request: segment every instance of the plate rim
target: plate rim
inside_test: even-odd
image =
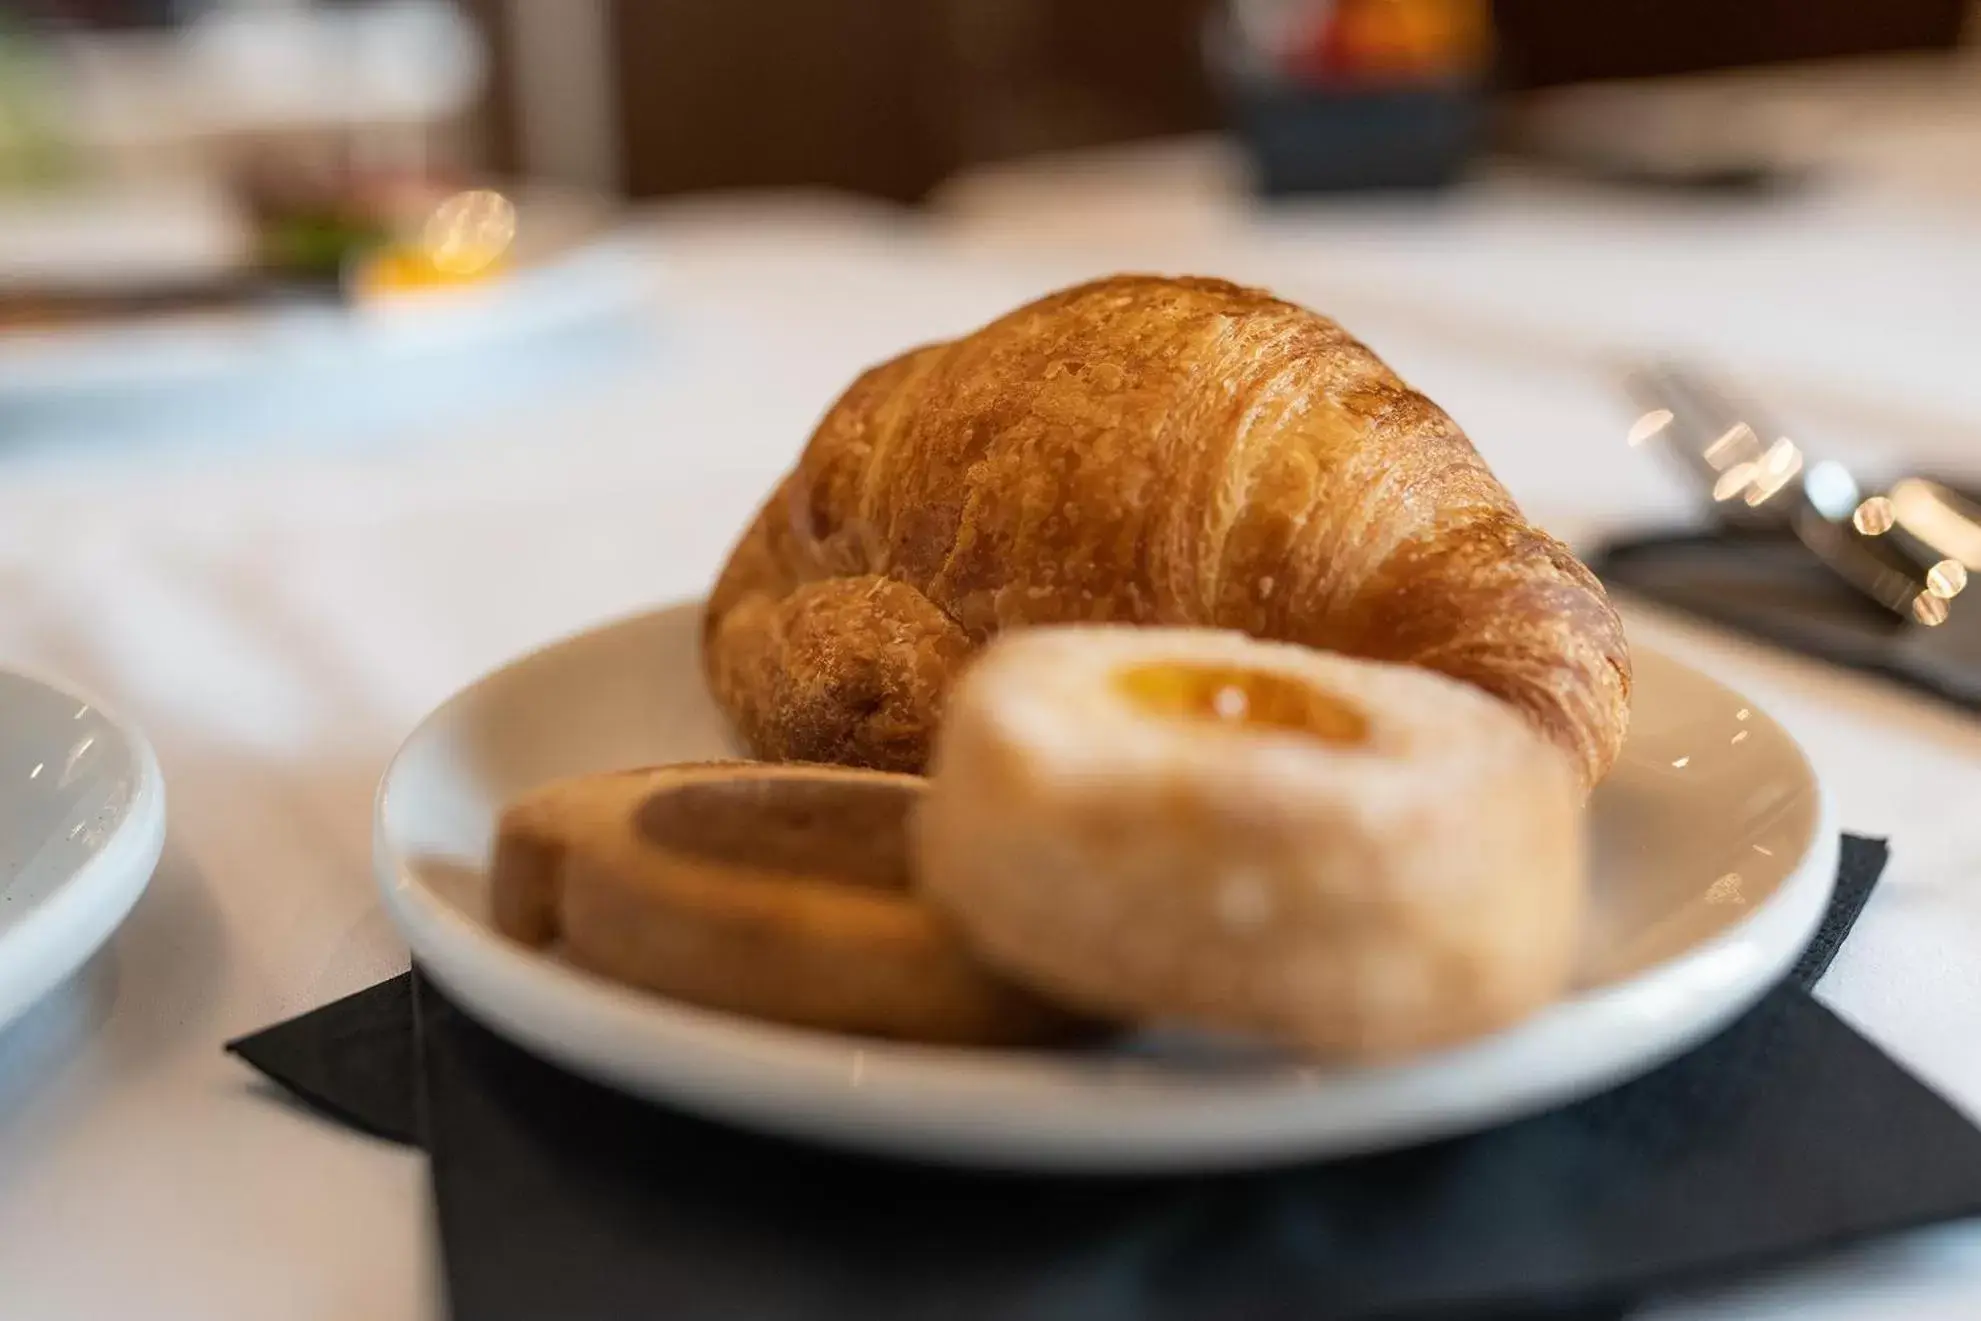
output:
[[[140,728],[80,685],[23,667],[5,664],[0,672],[91,708],[125,740],[136,768],[135,783],[127,808],[104,844],[0,932],[0,1032],[18,1020],[105,945],[149,886],[163,852],[167,829],[166,786],[155,751]]]
[[[1830,797],[1800,741],[1764,708],[1704,671],[1656,647],[1632,645],[1747,704],[1779,728],[1817,799],[1812,836],[1767,901],[1684,953],[1611,984],[1567,997],[1526,1021],[1474,1042],[1383,1066],[1334,1071],[1318,1065],[1232,1086],[1165,1079],[1166,1109],[1138,1091],[1133,1069],[1108,1068],[1070,1085],[1065,1061],[1026,1054],[875,1041],[747,1019],[642,993],[518,947],[426,893],[387,830],[387,800],[403,760],[429,730],[477,692],[573,645],[674,612],[699,610],[701,598],[683,598],[566,633],[479,675],[435,706],[408,732],[379,780],[373,803],[373,871],[384,905],[420,966],[467,1015],[529,1052],[624,1093],[757,1130],[872,1153],[964,1167],[1073,1174],[1144,1174],[1250,1168],[1406,1147],[1504,1123],[1639,1077],[1726,1027],[1787,976],[1819,927],[1833,892],[1840,842]],[[1145,1114],[1125,1115],[1111,1106],[1059,1131],[985,1125],[928,1107],[977,1100],[983,1115],[1015,1078],[1034,1090],[1048,1077],[1092,1106],[1098,1094],[1146,1106]],[[1484,1073],[1516,1077],[1483,1103],[1448,1084],[1444,1101],[1337,1128],[1312,1119],[1330,1108],[1368,1109],[1384,1092],[1411,1085],[1398,1075],[1435,1073],[1463,1080]],[[1631,1017],[1631,1003],[1663,995],[1709,1005],[1628,1038],[1599,1030],[1601,1020]],[[684,1054],[672,1061],[634,1056],[611,1042],[623,1033],[662,1039]],[[1574,1067],[1535,1067],[1570,1044],[1582,1061]]]
[[[352,353],[338,365],[377,366],[433,353],[473,354],[635,311],[651,298],[654,281],[640,278],[623,241],[603,234],[513,272],[502,285],[443,291],[431,300],[332,314],[314,308],[285,314],[254,312],[197,328],[139,321],[55,328],[29,342],[11,343],[0,334],[0,385],[0,405],[22,408],[63,407],[104,397],[140,399],[223,384],[273,360],[286,371],[325,355]],[[243,326],[264,332],[272,326],[284,332],[272,349],[268,333],[242,335]],[[512,312],[508,318],[488,316],[490,306]]]

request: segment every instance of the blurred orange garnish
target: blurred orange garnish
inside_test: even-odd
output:
[[[393,243],[365,258],[353,275],[354,290],[363,298],[477,282],[502,271],[516,231],[516,209],[507,198],[491,190],[479,189],[455,193],[440,202],[426,219],[417,241]]]
[[[422,245],[394,244],[381,249],[361,260],[352,276],[353,291],[361,298],[379,298],[397,294],[474,284],[499,273],[504,267],[500,260],[493,260],[471,270],[449,269],[436,262],[430,250]]]
[[[1385,81],[1455,74],[1478,69],[1485,60],[1490,18],[1483,0],[1338,0],[1324,25],[1316,31],[1296,62],[1296,73],[1318,76]]]

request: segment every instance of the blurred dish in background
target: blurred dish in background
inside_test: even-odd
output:
[[[650,264],[609,238],[610,205],[597,197],[535,188],[510,193],[460,189],[430,201],[418,225],[372,229],[297,219],[308,212],[283,211],[289,264],[187,260],[180,283],[150,272],[139,281],[85,285],[52,308],[15,293],[15,327],[0,330],[0,435],[10,443],[60,443],[80,434],[226,436],[238,431],[328,426],[358,427],[432,409],[472,404],[562,373],[614,360],[613,347],[638,343],[646,330]],[[265,252],[252,225],[207,248]]]
[[[1491,53],[1490,16],[1483,0],[1233,0],[1226,23],[1213,23],[1206,44],[1215,79],[1224,89],[1235,125],[1253,160],[1260,188],[1268,194],[1440,186],[1458,180],[1480,145],[1484,122],[1484,84]]]
[[[332,6],[217,0],[201,5],[59,5],[36,26],[0,24],[0,437],[11,451],[96,437],[220,440],[322,431],[344,440],[435,411],[478,406],[608,362],[645,327],[645,265],[604,238],[612,206],[600,193],[488,184],[474,164],[475,120],[490,61],[481,38],[458,4],[434,0]]]
[[[1485,65],[1490,49],[1490,16],[1483,0],[1232,0],[1231,19],[1242,65],[1252,73],[1304,84],[1388,85],[1475,78]]]
[[[39,23],[0,21],[0,307],[0,331],[26,332],[280,301],[337,299],[355,265],[370,252],[417,231],[441,199],[468,186],[459,126],[471,113],[485,63],[472,31],[452,5],[433,0],[333,9],[217,3],[187,7],[115,0],[107,4],[42,6]]]
[[[84,196],[51,217],[58,224],[94,209],[100,249],[63,260],[39,249],[31,227],[17,227],[12,252],[0,257],[0,335],[120,323],[131,319],[303,301],[334,303],[486,280],[508,272],[517,230],[517,207],[504,193],[422,176],[350,175],[332,179],[293,172],[252,174],[215,206],[228,239],[224,251],[179,261],[145,262],[141,250],[157,245],[159,227],[188,219],[174,214],[168,198],[157,210],[143,190]],[[534,245],[537,260],[574,237],[567,233]]]

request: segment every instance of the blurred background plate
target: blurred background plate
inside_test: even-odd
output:
[[[26,330],[0,331],[0,441],[21,444],[114,432],[119,436],[246,430],[266,420],[308,418],[318,427],[382,423],[432,408],[546,382],[604,360],[645,333],[652,267],[600,232],[604,207],[594,199],[539,191],[516,202],[516,248],[501,276],[450,287],[410,289],[391,297],[349,297],[341,292],[289,291],[217,301],[215,306],[124,315],[93,315]]]
[[[69,690],[0,669],[0,1028],[12,1021],[77,968],[113,933],[146,887],[160,855],[165,837],[165,790],[154,754],[142,735]]]
[[[0,443],[72,445],[105,437],[263,435],[305,424],[343,434],[507,399],[602,360],[641,331],[649,281],[608,235],[619,204],[608,182],[536,175],[523,184],[478,147],[488,75],[486,44],[463,9],[444,0],[339,5],[40,0],[0,12]]]

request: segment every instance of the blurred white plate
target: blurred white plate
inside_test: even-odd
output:
[[[441,353],[474,353],[519,341],[528,342],[628,311],[649,293],[637,256],[617,244],[599,243],[485,283],[423,292],[351,307],[322,304],[193,313],[0,334],[0,409],[85,400],[93,396],[228,388],[334,367],[353,373]]]
[[[599,204],[588,197],[533,191],[520,199],[514,269],[498,279],[344,307],[325,305],[245,308],[0,332],[0,438],[10,447],[98,437],[256,435],[304,424],[333,432],[362,429],[585,369],[644,334],[652,295],[651,260],[633,243],[606,236]]]
[[[838,1037],[706,1011],[612,984],[502,938],[487,922],[484,868],[496,811],[511,796],[554,777],[617,767],[734,755],[699,675],[697,605],[683,605],[616,623],[552,645],[474,684],[435,711],[405,742],[382,782],[375,812],[375,866],[388,908],[426,971],[475,1017],[537,1054],[629,1092],[757,1129],[915,1159],[1009,1168],[1138,1171],[1237,1166],[1373,1151],[1482,1127],[1602,1089],[1648,1069],[1726,1024],[1786,972],[1819,923],[1832,887],[1838,845],[1807,759],[1780,726],[1736,694],[1673,659],[1639,649],[1632,733],[1619,765],[1592,801],[1595,900],[1587,929],[1580,989],[1568,999],[1492,1039],[1382,1067],[1333,1067],[1154,1035],[1087,1053],[965,1051]]]
[[[0,1027],[13,1020],[86,960],[120,924],[146,886],[162,851],[166,822],[164,786],[154,755],[142,735],[72,692],[13,672],[0,671]]]

